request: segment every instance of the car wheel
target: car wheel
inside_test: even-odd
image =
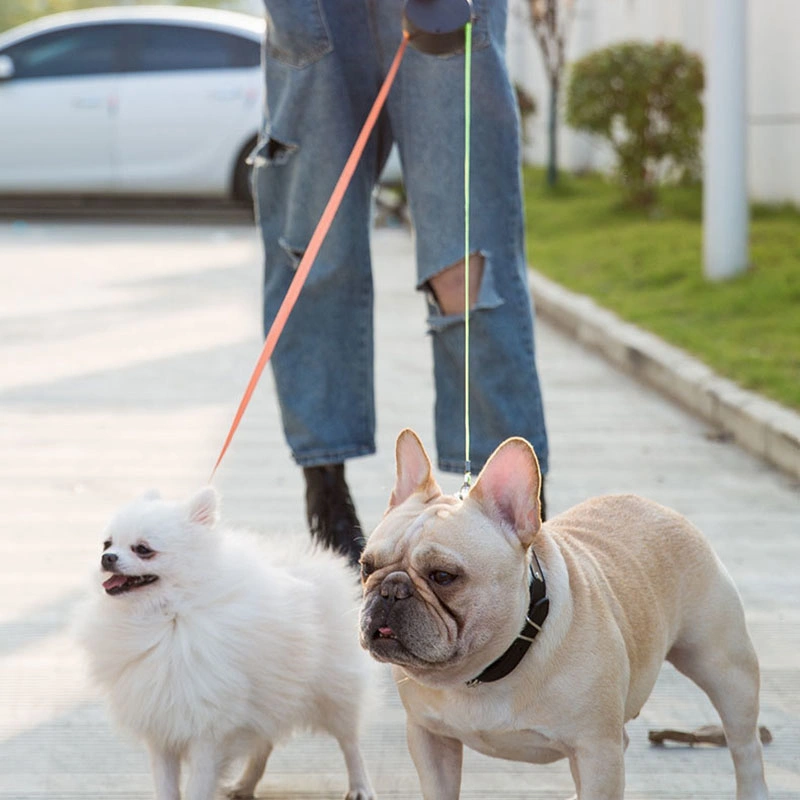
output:
[[[248,157],[255,146],[257,140],[254,138],[246,144],[240,153],[235,166],[232,183],[233,195],[235,200],[245,205],[253,206],[253,198],[252,181],[253,169],[252,165],[247,162]]]

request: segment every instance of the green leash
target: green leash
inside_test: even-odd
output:
[[[463,498],[469,490],[472,482],[470,455],[470,416],[469,395],[470,377],[469,373],[470,311],[470,275],[469,271],[470,259],[470,162],[471,82],[472,32],[472,21],[465,25],[465,75],[464,79],[465,89],[464,109],[465,125],[464,166],[464,203],[465,219],[464,223],[465,239],[464,243],[465,253],[465,269],[464,273],[465,291],[465,324],[464,328],[465,340],[464,402],[465,416],[465,469],[464,482],[459,493]]]

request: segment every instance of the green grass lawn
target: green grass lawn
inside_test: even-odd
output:
[[[800,212],[795,208],[755,206],[750,227],[750,268],[745,274],[723,283],[706,282],[702,270],[701,190],[697,187],[670,187],[663,190],[657,211],[651,213],[621,208],[619,190],[604,177],[560,175],[561,184],[553,191],[547,189],[542,169],[525,168],[528,261],[536,269],[569,289],[589,296],[627,320],[694,354],[711,368],[745,387],[800,411]]]

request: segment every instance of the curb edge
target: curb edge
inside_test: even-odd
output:
[[[745,449],[796,479],[800,479],[800,415],[788,408],[747,390],[720,376],[696,358],[650,333],[622,320],[615,314],[601,307],[590,297],[572,292],[534,270],[529,269],[529,286],[537,314],[589,348],[601,354],[612,364],[658,391],[726,434]]]

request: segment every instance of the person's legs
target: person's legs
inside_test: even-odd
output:
[[[534,349],[533,318],[527,280],[520,173],[520,151],[517,109],[504,61],[505,3],[476,0],[472,69],[470,271],[470,428],[472,469],[478,470],[501,441],[516,434],[532,442],[544,474],[548,467],[548,446]],[[456,473],[464,469],[464,205],[463,201],[464,89],[464,56],[435,57],[410,50],[401,69],[401,92],[390,98],[390,117],[401,154],[408,197],[417,236],[418,288],[428,293],[436,388],[435,420],[439,467]]]
[[[303,467],[307,483],[307,516],[314,535],[356,557],[360,548],[352,543],[362,535],[343,475],[344,459],[374,452],[373,341],[372,322],[373,291],[369,247],[371,193],[383,152],[380,135],[370,142],[273,354],[272,362],[285,435],[295,460]],[[380,79],[363,0],[324,0],[320,3],[299,3],[294,0],[265,0],[268,21],[265,51],[266,108],[264,132],[257,155],[254,181],[258,220],[265,250],[264,330],[270,327],[376,94]]]

